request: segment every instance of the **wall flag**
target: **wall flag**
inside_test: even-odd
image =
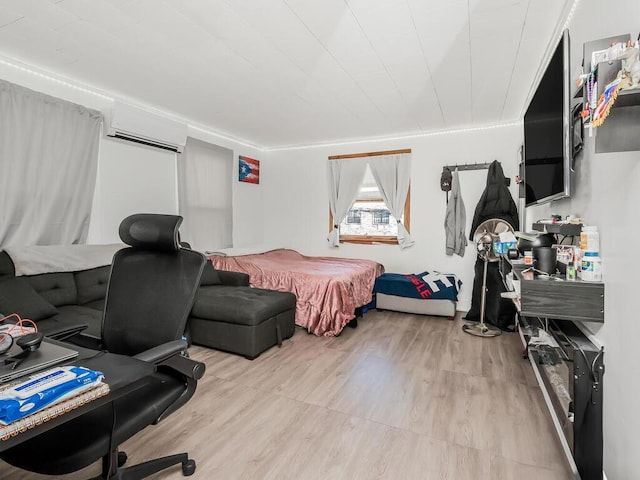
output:
[[[254,159],[244,156],[239,156],[239,181],[248,183],[259,184],[259,173],[260,163],[258,160]]]

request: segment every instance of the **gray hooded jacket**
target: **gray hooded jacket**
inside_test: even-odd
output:
[[[451,197],[447,206],[444,225],[446,234],[446,254],[450,256],[456,254],[462,257],[464,256],[467,240],[465,232],[466,220],[466,213],[464,203],[460,192],[460,188],[458,170],[453,171],[451,186]]]

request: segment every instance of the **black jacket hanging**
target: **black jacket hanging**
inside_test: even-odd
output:
[[[500,163],[496,160],[490,164],[487,179],[487,185],[476,207],[469,238],[474,241],[474,234],[479,225],[486,220],[496,218],[504,220],[510,224],[516,231],[519,227],[519,218],[516,205],[507,186],[507,182]],[[485,313],[484,320],[504,330],[510,330],[514,323],[515,307],[511,300],[502,298],[500,294],[506,290],[501,278],[497,262],[488,263],[486,283]],[[476,260],[471,307],[465,316],[466,320],[479,321],[481,314],[481,302],[484,261],[478,256]]]
[[[485,189],[476,207],[471,227],[469,240],[472,240],[477,227],[485,220],[496,218],[504,220],[510,224],[514,230],[519,230],[519,218],[517,208],[507,185],[507,181],[500,163],[495,159],[489,167]]]

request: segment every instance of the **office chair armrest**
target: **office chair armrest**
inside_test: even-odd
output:
[[[193,395],[196,389],[198,381],[204,374],[206,367],[204,363],[194,360],[182,355],[174,355],[164,361],[158,365],[158,371],[165,371],[170,370],[183,376],[187,388],[179,398],[164,411],[161,413],[155,423],[159,422],[177,410],[189,400]]]
[[[195,380],[201,379],[204,374],[206,368],[205,364],[182,355],[174,355],[165,360],[158,365],[158,367],[167,367],[178,372],[188,378]]]
[[[175,355],[158,364],[158,372],[163,372],[172,376],[177,373],[185,382],[186,388],[180,397],[177,399],[162,412],[154,423],[159,423],[188,402],[195,392],[199,381],[204,374],[205,364],[192,359],[183,355]]]
[[[68,342],[72,344],[78,346],[93,350],[102,350],[102,341],[100,337],[90,334],[81,332],[72,337]]]
[[[133,357],[148,362],[158,364],[172,356],[187,350],[188,345],[186,340],[174,340],[157,346],[139,353]]]
[[[88,324],[75,324],[77,325],[65,326],[61,326],[50,330],[45,328],[44,334],[49,338],[62,341],[70,337],[78,334],[88,328]]]

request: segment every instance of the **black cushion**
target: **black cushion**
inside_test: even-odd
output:
[[[296,303],[296,296],[291,293],[256,288],[227,286],[223,285],[214,287],[200,287],[193,307],[191,312],[191,316],[225,322],[253,326],[258,325],[272,317],[291,309],[295,309]]]
[[[77,292],[77,303],[81,305],[99,300],[104,300],[106,296],[108,282],[111,266],[103,266],[74,273]]]
[[[24,277],[43,298],[55,306],[70,305],[77,303],[77,291],[74,277],[72,272],[54,272]]]
[[[33,287],[22,277],[13,277],[0,283],[0,312],[6,315],[13,313],[17,313],[23,318],[27,318],[36,321],[50,317],[58,313],[57,309],[50,303],[37,293]]]
[[[103,312],[104,310],[105,302],[105,298],[103,298],[99,300],[96,300],[82,304],[81,307],[89,308]]]
[[[15,276],[15,268],[13,262],[8,254],[4,251],[0,251],[0,279],[10,278]]]
[[[250,277],[247,273],[240,272],[221,270],[216,270],[222,285],[250,287]]]
[[[223,283],[217,270],[213,266],[211,260],[207,260],[203,272],[200,285],[206,286],[219,285]]]

